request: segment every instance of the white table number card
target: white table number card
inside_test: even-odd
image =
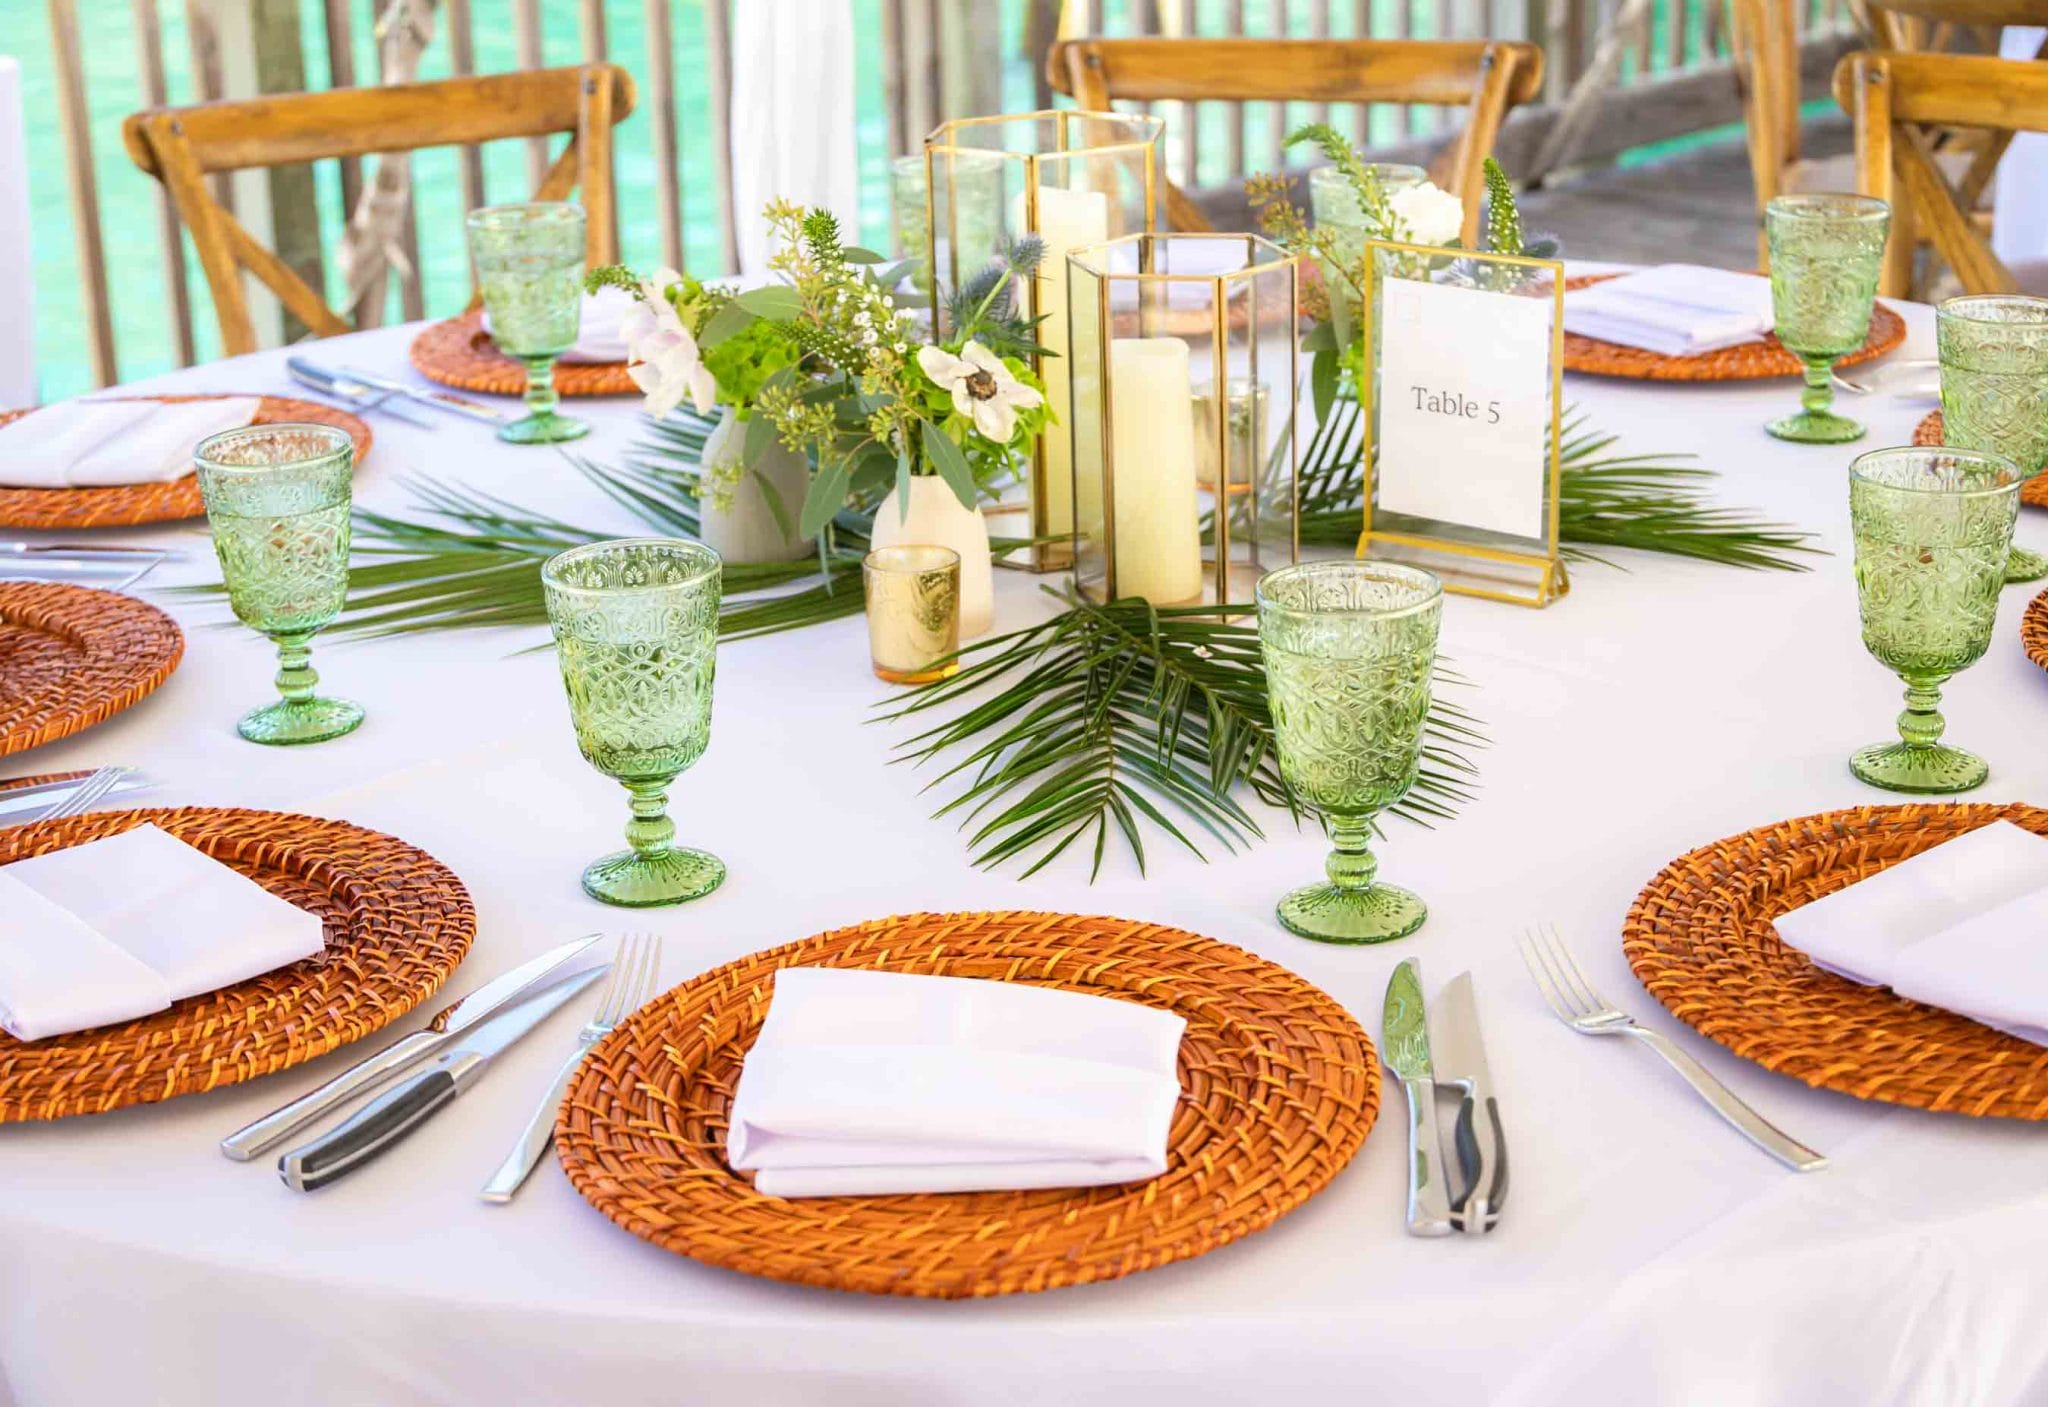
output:
[[[1359,555],[1409,561],[1437,572],[1450,590],[1541,606],[1569,589],[1557,550],[1558,418],[1561,385],[1562,269],[1558,263],[1373,242],[1365,248],[1365,338],[1375,353],[1372,374],[1361,388],[1369,481]]]

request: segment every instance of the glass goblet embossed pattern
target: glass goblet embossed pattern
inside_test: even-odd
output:
[[[1939,741],[1946,725],[1938,709],[1943,682],[1984,655],[1991,640],[2023,476],[2012,462],[1994,453],[1946,448],[1898,448],[1863,454],[1850,467],[1850,493],[1856,576],[1864,645],[1906,683],[1906,707],[1897,720],[1900,741],[1868,745],[1850,757],[1850,770],[1860,779],[1892,791],[1948,794],[1978,786],[1989,776],[1986,762],[1970,753]]]
[[[709,741],[722,565],[716,553],[696,542],[667,539],[623,539],[574,548],[549,559],[541,569],[544,594],[579,750],[592,767],[620,782],[630,795],[629,849],[596,860],[582,872],[583,889],[603,902],[632,907],[672,904],[708,894],[724,880],[726,866],[710,853],[674,846],[675,823],[667,816],[667,792],[676,777],[699,760]]]
[[[1833,411],[1832,366],[1836,360],[1862,345],[1868,335],[1890,215],[1887,203],[1871,197],[1837,194],[1779,196],[1767,205],[1764,218],[1769,249],[1775,332],[1780,342],[1806,363],[1801,412],[1770,422],[1765,429],[1778,438],[1807,443],[1844,443],[1864,434],[1861,423]]]
[[[1992,451],[2013,461],[2024,476],[2031,478],[2048,462],[2048,299],[2016,295],[1982,295],[1950,298],[1937,309],[1937,339],[1940,368],[1944,444],[1954,447]],[[2006,582],[2032,581],[2048,575],[2048,557],[2015,544],[2007,563]]]
[[[275,682],[282,699],[246,714],[237,729],[247,741],[277,745],[319,742],[346,734],[361,724],[364,710],[350,701],[316,696],[317,673],[310,667],[310,640],[342,610],[347,590],[354,448],[348,433],[324,425],[283,423],[243,427],[207,437],[195,450],[196,471],[214,545],[235,616],[276,643],[281,664]]]
[[[498,348],[526,364],[528,416],[500,427],[499,437],[512,443],[535,444],[570,441],[589,433],[588,423],[558,414],[553,375],[554,360],[574,344],[579,332],[585,250],[585,211],[579,206],[558,201],[484,207],[469,213],[465,226],[474,273]]]
[[[960,554],[941,546],[905,545],[875,549],[863,562],[865,602],[873,672],[881,679],[896,684],[922,684],[949,677],[958,671],[958,661],[950,657],[958,650],[960,606]]]
[[[1442,602],[1438,578],[1417,568],[1368,561],[1304,563],[1267,574],[1256,587],[1260,640],[1282,775],[1298,802],[1320,813],[1335,848],[1326,863],[1327,880],[1284,895],[1276,910],[1283,926],[1304,937],[1339,943],[1373,943],[1399,938],[1420,928],[1428,913],[1420,897],[1375,881],[1377,863],[1368,846],[1375,815],[1405,796],[1417,774],[1429,708]]]

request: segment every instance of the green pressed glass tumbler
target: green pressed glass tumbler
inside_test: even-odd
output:
[[[235,616],[276,643],[281,663],[275,681],[282,700],[253,710],[238,722],[239,735],[252,742],[279,745],[321,742],[353,731],[364,718],[360,705],[314,694],[318,676],[310,665],[310,639],[339,614],[347,594],[354,445],[346,431],[318,424],[280,423],[244,427],[209,436],[195,449],[196,468],[212,538]]]
[[[1906,710],[1896,719],[1900,740],[1863,747],[1849,759],[1853,775],[1878,787],[1914,794],[1964,791],[1985,782],[1989,769],[1982,758],[1939,741],[1946,725],[1938,709],[1942,683],[1983,655],[1991,640],[2023,476],[2011,460],[1987,451],[1926,447],[1887,449],[1861,455],[1850,467],[1850,492],[1856,578],[1864,644],[1871,654],[1905,681]]]
[[[671,904],[707,895],[725,879],[725,865],[709,853],[674,846],[675,823],[666,815],[668,787],[702,755],[709,739],[722,565],[717,553],[697,542],[653,538],[607,541],[572,549],[547,560],[542,569],[544,595],[580,752],[598,770],[622,783],[630,796],[629,849],[592,862],[581,875],[584,891],[604,902],[635,908]]]
[[[1326,863],[1327,879],[1283,896],[1276,911],[1283,926],[1300,936],[1337,943],[1375,943],[1403,937],[1422,926],[1428,911],[1416,894],[1374,881],[1378,864],[1367,846],[1377,814],[1403,797],[1416,778],[1428,713],[1442,602],[1438,578],[1421,569],[1372,561],[1332,561],[1289,566],[1267,574],[1256,586],[1259,632],[1282,775],[1297,801],[1319,813],[1335,848]]]
[[[474,273],[498,348],[523,362],[527,370],[526,417],[500,427],[499,438],[516,444],[545,444],[573,440],[589,433],[588,423],[558,414],[552,367],[557,357],[575,343],[579,331],[585,251],[585,211],[579,206],[561,201],[482,207],[468,214],[466,228]]]
[[[1841,193],[1781,196],[1768,203],[1764,217],[1769,250],[1775,329],[1779,341],[1806,363],[1801,412],[1770,422],[1765,429],[1777,438],[1806,443],[1844,443],[1864,434],[1863,424],[1833,411],[1832,366],[1836,360],[1861,346],[1868,335],[1889,221],[1889,205],[1878,199]]]
[[[1991,451],[2013,461],[2023,476],[2031,478],[2048,462],[2048,299],[2016,295],[1984,295],[1950,298],[1936,310],[1945,445]],[[2006,582],[2032,581],[2048,575],[2048,557],[2016,544],[2007,560]]]

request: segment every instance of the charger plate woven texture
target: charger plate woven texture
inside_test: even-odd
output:
[[[591,1051],[563,1103],[555,1137],[568,1178],[604,1215],[646,1241],[707,1263],[774,1279],[849,1291],[938,1298],[981,1297],[1102,1281],[1199,1255],[1266,1227],[1321,1189],[1356,1153],[1376,1116],[1379,1082],[1374,1047],[1348,1012],[1302,978],[1239,949],[1176,929],[1112,918],[1025,912],[915,914],[867,922],[758,953],[701,975],[649,1003]],[[776,969],[799,966],[859,968],[1025,982],[1141,1002],[1181,1013],[1189,1022],[1180,1052],[1181,1097],[1170,1134],[1168,1168],[1158,1179],[1125,1187],[783,1200],[760,1195],[723,1161],[729,1103],[742,1061],[767,1012]]]
[[[1692,851],[1671,863],[1640,893],[1623,926],[1623,949],[1637,977],[1675,1016],[1747,1059],[1816,1087],[1923,1109],[2037,1120],[2048,1119],[2048,1050],[1963,1017],[1829,974],[1777,939],[1772,918],[1947,840],[2001,818],[2048,836],[2048,811],[2021,804],[1907,804],[1869,806],[1824,813],[1759,828]]]
[[[0,755],[19,752],[89,728],[149,695],[174,671],[182,656],[185,638],[174,621],[155,606],[119,593],[65,584],[0,582]]]
[[[85,488],[25,488],[0,486],[0,528],[63,529],[129,526],[202,517],[205,510],[195,473],[173,481]],[[372,444],[372,431],[362,419],[338,408],[303,399],[262,395],[252,424],[294,422],[330,425],[348,432],[354,441],[356,463],[360,463]],[[166,403],[223,398],[219,394],[122,398],[152,400]],[[32,410],[0,411],[0,426],[29,414]]]
[[[1917,446],[1938,446],[1943,444],[1944,423],[1941,410],[1934,410],[1918,423],[1913,434],[1912,443]],[[2022,502],[2031,506],[2048,508],[2048,471],[2034,475],[2022,485],[2020,496]]]
[[[1771,335],[1762,340],[1691,356],[1669,356],[1566,332],[1563,340],[1566,371],[1624,378],[1672,381],[1722,381],[1803,376],[1804,363]],[[1879,357],[1902,343],[1906,331],[1903,317],[1880,301],[1874,308],[1866,344],[1837,360],[1837,366],[1850,366]],[[1585,287],[1619,275],[1578,275],[1567,279],[1567,290]]]
[[[527,371],[522,363],[500,351],[482,324],[483,314],[480,309],[426,327],[413,340],[409,354],[413,367],[429,379],[459,389],[512,396],[524,396]],[[578,397],[640,394],[623,363],[558,363],[554,367],[554,383],[559,396]]]
[[[0,864],[116,834],[146,823],[157,826],[324,919],[326,948],[322,954],[218,991],[186,999],[149,1017],[26,1044],[0,1032],[0,1123],[94,1113],[234,1084],[302,1063],[369,1034],[412,1010],[441,986],[471,946],[475,914],[462,882],[430,855],[391,837],[333,820],[245,809],[178,808],[109,811],[0,829]]]
[[[2021,636],[2023,651],[2032,662],[2044,669],[2048,669],[2048,591],[2044,591],[2030,601],[2022,617]]]

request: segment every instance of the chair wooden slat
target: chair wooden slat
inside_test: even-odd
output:
[[[592,263],[614,262],[618,248],[611,128],[633,111],[636,94],[629,74],[612,64],[576,67],[146,110],[129,116],[122,129],[127,150],[138,167],[159,179],[191,236],[213,297],[225,352],[236,356],[256,349],[257,339],[240,279],[243,268],[276,293],[287,308],[319,336],[348,331],[351,325],[276,254],[260,244],[218,201],[207,177],[223,172],[400,151],[567,133],[571,139],[540,182],[535,200],[561,200],[580,188],[588,216],[586,254]]]

